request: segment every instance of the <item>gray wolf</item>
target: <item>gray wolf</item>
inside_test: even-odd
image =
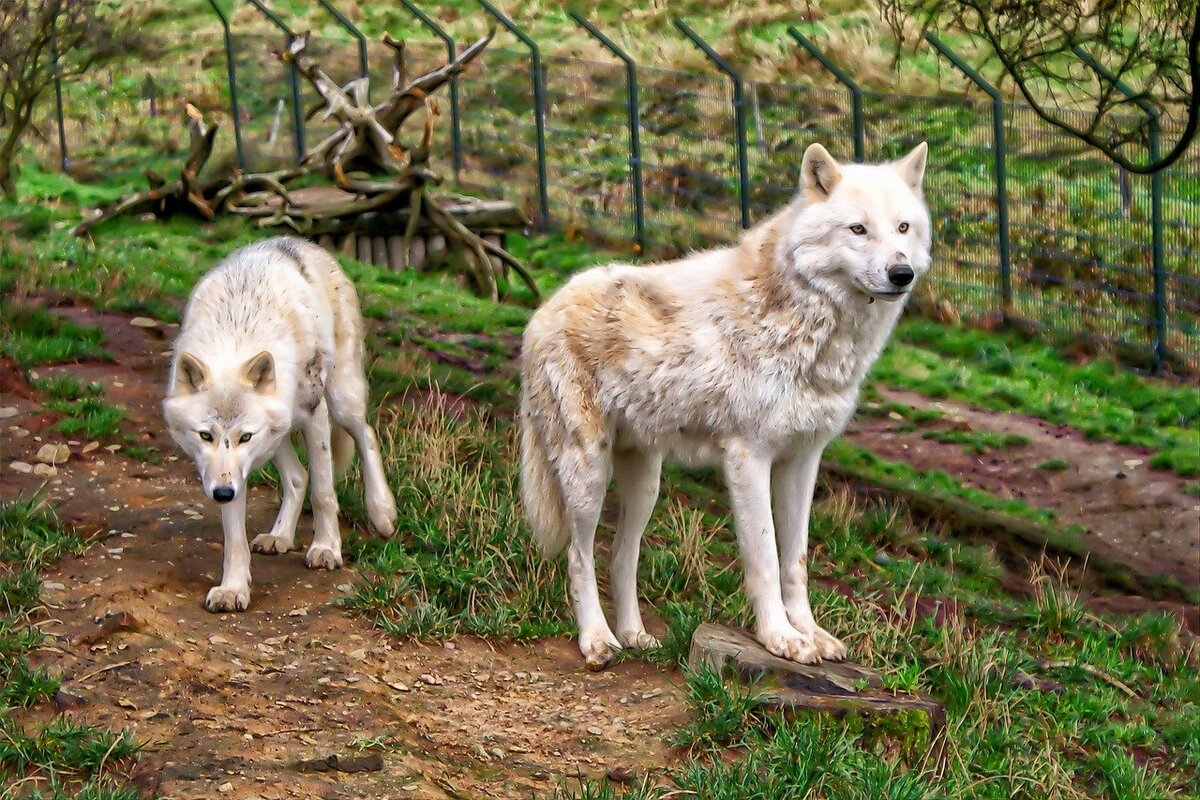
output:
[[[640,538],[655,506],[663,457],[721,467],[730,493],[746,591],[754,612],[756,638],[774,655],[805,663],[845,658],[845,645],[815,622],[807,592],[808,518],[821,452],[852,418],[863,378],[881,351],[918,279],[930,265],[931,223],[921,189],[928,149],[923,142],[897,163],[841,166],[820,144],[810,145],[803,157],[799,194],[789,205],[745,233],[737,244],[650,266],[607,265],[575,275],[534,314],[523,336],[520,418],[521,496],[532,531],[548,556],[567,549],[570,592],[579,629],[579,647],[589,667],[602,669],[618,647],[645,648],[658,645],[645,628],[638,607],[636,575]],[[601,608],[593,555],[594,536],[610,476],[621,507],[610,561],[615,634]]]
[[[366,419],[368,389],[364,374],[364,330],[355,289],[334,259],[317,246],[297,238],[276,237],[236,250],[202,278],[191,294],[176,343],[163,410],[172,438],[196,461],[205,494],[221,504],[224,551],[221,583],[208,592],[204,606],[211,612],[244,611],[250,603],[250,549],[271,555],[292,549],[308,476],[292,445],[291,432],[303,430],[310,471],[314,537],[304,559],[309,568],[337,569],[343,564],[334,471],[348,466],[356,446],[361,456],[369,524],[379,535],[391,536],[396,520],[395,502],[386,480],[376,436]],[[282,503],[271,530],[247,542],[245,518],[248,475],[270,459],[280,475]]]

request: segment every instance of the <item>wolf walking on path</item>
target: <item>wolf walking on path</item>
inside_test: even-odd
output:
[[[348,466],[356,446],[361,455],[368,519],[375,532],[390,537],[396,522],[395,500],[387,484],[376,435],[366,420],[368,388],[364,373],[364,326],[355,289],[336,261],[320,247],[297,238],[277,237],[236,250],[204,277],[193,290],[175,346],[164,412],[172,437],[196,461],[205,494],[220,503],[225,542],[221,583],[209,591],[204,605],[212,612],[245,611],[250,601],[250,548],[267,555],[292,550],[308,476],[292,445],[291,432],[303,430],[310,471],[314,537],[304,559],[310,568],[338,569],[343,565],[334,472]],[[245,527],[247,480],[252,470],[272,459],[279,473],[283,503],[271,530],[248,541]]]
[[[793,202],[746,233],[738,244],[651,266],[608,265],[577,274],[535,313],[523,336],[520,414],[521,483],[524,506],[533,531],[548,556],[567,548],[571,596],[579,629],[579,647],[589,667],[602,669],[619,647],[644,648],[658,645],[644,627],[638,604],[636,578],[640,539],[656,502],[663,457],[722,467],[730,493],[747,594],[754,609],[757,639],[773,654],[802,662],[845,658],[846,646],[816,623],[807,597],[808,520],[820,455],[852,418],[863,378],[882,350],[914,286],[930,265],[931,223],[922,192],[927,149],[923,142],[898,162],[879,165],[841,165],[818,143],[804,153],[799,194]],[[609,480],[614,478],[621,509],[611,557],[611,587],[616,613],[615,634],[601,609],[593,554],[595,533]]]

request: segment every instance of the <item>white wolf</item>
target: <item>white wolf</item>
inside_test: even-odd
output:
[[[570,589],[587,666],[602,669],[618,647],[646,648],[658,644],[645,630],[638,606],[636,576],[640,538],[655,505],[663,456],[722,466],[729,489],[747,594],[755,613],[757,638],[771,653],[800,662],[845,658],[845,645],[816,624],[808,600],[806,562],[809,512],[821,451],[850,421],[864,376],[881,351],[916,281],[930,264],[931,222],[921,191],[928,147],[923,143],[898,162],[879,165],[839,165],[819,143],[804,152],[799,196],[790,204],[746,233],[738,244],[653,266],[608,265],[577,274],[535,313],[523,336],[520,420],[522,498],[531,527],[548,555],[568,546]],[[611,557],[611,586],[616,612],[615,636],[601,609],[593,556],[594,535],[610,475],[614,477],[621,508]]]
[[[368,521],[384,537],[392,534],[396,517],[395,501],[387,485],[376,437],[365,416],[369,390],[364,376],[363,325],[355,289],[334,259],[316,245],[296,238],[278,237],[238,249],[208,273],[192,291],[174,353],[164,413],[172,437],[197,463],[205,494],[223,505],[224,552],[221,584],[209,591],[204,606],[214,612],[246,610],[250,596],[250,547],[261,553],[284,553],[293,547],[307,476],[293,448],[290,433],[302,428],[312,475],[311,495],[315,534],[304,559],[310,568],[337,569],[342,563],[334,469],[348,466],[356,444],[362,458]],[[280,476],[282,504],[271,530],[248,543],[245,528],[247,480],[251,470],[273,459]]]

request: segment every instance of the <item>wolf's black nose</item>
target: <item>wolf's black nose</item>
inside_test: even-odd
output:
[[[896,286],[901,287],[907,286],[913,281],[915,274],[911,267],[906,265],[893,265],[887,269],[887,275],[890,282]]]
[[[231,501],[235,496],[235,490],[230,486],[220,486],[213,489],[213,499],[220,503],[225,503]]]

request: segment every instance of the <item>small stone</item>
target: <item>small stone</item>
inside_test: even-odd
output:
[[[367,652],[365,648],[362,648],[352,651],[348,654],[349,658],[353,660],[360,661],[365,660],[367,656]]]
[[[101,445],[96,441],[92,441],[85,445],[84,446],[81,451],[81,454],[87,454],[99,449]]]
[[[426,673],[419,676],[420,681],[428,685],[435,686],[439,686],[444,684],[444,679],[440,676]]]
[[[880,551],[875,554],[873,558],[875,563],[881,566],[886,566],[892,563],[892,558],[885,552]]]
[[[21,474],[30,474],[33,470],[33,465],[22,461],[13,461],[9,463],[9,468]]]
[[[138,316],[130,320],[130,324],[135,327],[147,329],[160,327],[160,323],[152,318]]]
[[[209,643],[214,645],[221,644],[229,644],[229,640],[219,634],[215,634],[209,637]]]
[[[45,464],[53,465],[66,462],[69,458],[71,452],[66,444],[53,444],[47,443],[40,448],[37,454],[37,459],[41,462]]]
[[[231,792],[234,788],[232,782],[226,782],[218,786],[218,791],[222,793],[227,793]]]
[[[61,688],[59,688],[55,695],[54,699],[56,707],[60,711],[78,707],[84,705],[88,700],[82,695],[73,693]]]
[[[587,728],[587,732],[592,735],[597,736],[601,736],[605,732],[600,728],[595,726]]]
[[[607,778],[612,782],[626,784],[632,783],[635,775],[633,768],[629,767],[614,767],[607,771]]]
[[[19,412],[17,408],[9,406],[7,407],[0,407],[0,419],[8,419],[17,416]]]
[[[57,468],[49,464],[40,463],[33,466],[33,474],[43,477],[53,477],[57,475]]]
[[[52,591],[60,591],[65,590],[65,586],[62,582],[46,581],[42,583],[43,590]]]
[[[110,453],[115,453],[123,448],[118,444],[113,445],[109,445],[104,448],[106,450]]]
[[[297,617],[303,617],[308,616],[308,611],[307,607],[299,607],[288,612],[288,616]]]

